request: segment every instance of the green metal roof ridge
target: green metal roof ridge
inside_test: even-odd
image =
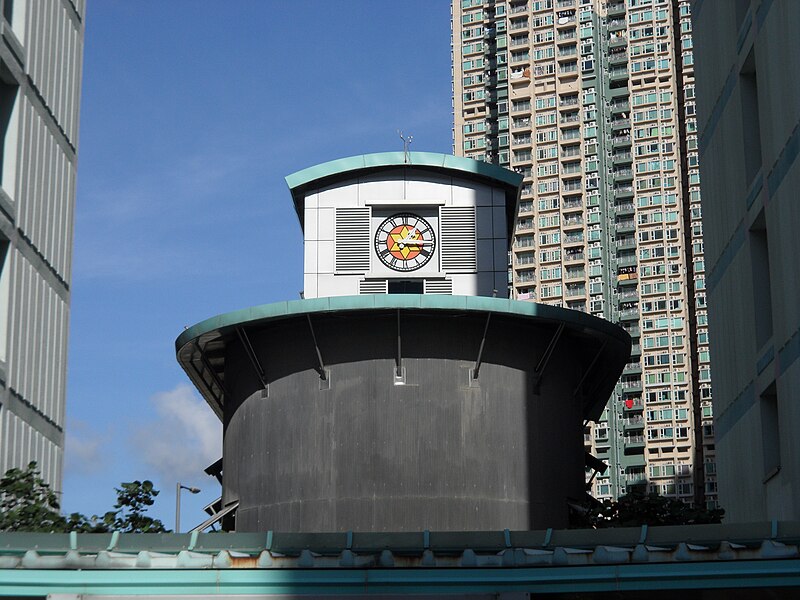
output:
[[[494,164],[458,156],[431,152],[409,152],[408,163],[404,152],[384,152],[359,155],[333,160],[306,168],[286,176],[285,180],[291,191],[325,178],[365,169],[380,167],[406,166],[411,167],[420,166],[437,167],[491,179],[516,188],[522,183],[523,175]]]
[[[412,294],[378,294],[374,295],[344,296],[294,300],[259,305],[217,315],[196,324],[183,331],[176,340],[176,352],[180,351],[187,343],[209,332],[251,322],[289,317],[303,314],[380,309],[406,309],[490,312],[561,321],[574,326],[588,328],[626,342],[629,338],[622,328],[608,321],[579,311],[531,302],[520,301],[509,299],[474,296],[424,295]]]

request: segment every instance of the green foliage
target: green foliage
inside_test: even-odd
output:
[[[35,462],[31,462],[25,470],[14,468],[7,471],[0,481],[0,531],[60,532],[65,530],[66,520],[59,512],[60,506],[56,495],[45,481],[41,478]]]
[[[666,525],[682,525],[720,523],[724,515],[724,509],[707,509],[703,507],[695,507],[676,499],[668,498],[652,493],[635,492],[621,497],[616,501],[607,500],[595,503],[581,511],[574,512],[571,517],[571,527],[586,528],[598,528],[625,527],[647,525],[653,526]]]
[[[89,518],[80,513],[73,513],[67,517],[61,515],[59,511],[60,506],[56,495],[41,477],[35,462],[31,462],[25,470],[15,468],[8,470],[0,481],[0,531],[60,532],[102,533],[112,531],[128,533],[161,533],[167,531],[162,522],[145,515],[146,509],[154,504],[154,498],[159,494],[150,480],[122,483],[120,488],[115,488],[117,500],[112,511],[108,511],[101,517],[95,515]]]

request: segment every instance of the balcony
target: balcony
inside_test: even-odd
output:
[[[560,124],[574,123],[578,123],[580,120],[580,116],[578,112],[568,113],[562,115],[560,119]]]
[[[568,129],[562,130],[561,142],[566,143],[580,138],[580,130],[576,128],[577,129]]]
[[[560,77],[566,77],[577,76],[578,70],[577,62],[571,62],[569,63],[565,63],[559,66],[558,72]]]
[[[573,287],[567,286],[566,295],[568,297],[586,296],[586,291],[585,287],[582,283],[581,285]]]
[[[630,128],[631,123],[629,118],[616,118],[611,120],[611,124],[612,130],[617,130],[623,128]]]
[[[564,256],[564,263],[571,262],[582,261],[586,258],[584,252],[566,252]]]
[[[640,430],[644,428],[644,420],[640,414],[639,416],[629,417],[623,419],[623,427],[624,431],[633,430]]]
[[[556,4],[556,9],[565,9],[574,8],[575,6],[575,0],[559,0]]]
[[[622,437],[626,452],[630,447],[630,449],[639,448],[644,448],[645,442],[644,436],[640,435],[628,435]]]
[[[523,13],[527,11],[527,4],[522,4],[524,5],[512,6],[510,9],[510,14],[518,14]]]
[[[631,168],[616,168],[612,173],[615,180],[633,180],[633,172]]]
[[[639,311],[638,306],[634,308],[627,308],[619,311],[619,318],[622,320],[638,320],[639,316]],[[639,383],[639,389],[641,389],[641,383]]]
[[[641,345],[639,344],[633,344],[631,348],[631,356],[640,356],[641,354]]]
[[[638,324],[628,322],[619,324],[635,341],[640,335],[640,330]]]
[[[626,25],[626,22],[624,18],[613,18],[608,21],[607,25],[609,32],[612,32],[620,30],[625,29]]]
[[[627,38],[624,31],[617,31],[609,37],[609,48],[621,47],[627,45]]]
[[[623,202],[615,205],[615,211],[618,216],[626,215],[629,214],[633,214],[635,207],[632,202]],[[632,187],[631,190],[627,190],[632,192]]]
[[[570,146],[565,148],[560,154],[561,158],[581,157],[580,146]]]
[[[614,3],[609,3],[607,6],[607,17],[617,17],[621,16],[625,14],[625,2],[616,2]]]
[[[609,65],[619,65],[623,63],[627,62],[628,57],[628,53],[625,51],[620,51],[618,52],[609,53]]]
[[[628,237],[626,238],[621,238],[616,240],[615,244],[616,248],[624,250],[625,249],[630,249],[636,247],[636,239],[633,237]]]
[[[617,265],[621,267],[633,265],[637,265],[637,260],[635,255],[630,255],[626,254],[618,257],[617,261]]]
[[[569,210],[578,209],[582,208],[583,204],[582,200],[579,198],[575,199],[565,199],[562,203],[562,210]]]
[[[631,139],[630,135],[616,135],[611,137],[612,146],[616,147],[625,146],[630,146]]]
[[[627,80],[628,76],[628,70],[626,66],[617,66],[609,69],[609,77],[611,82],[617,82]]]
[[[635,362],[631,362],[626,364],[622,374],[638,374],[642,372],[642,368],[640,363],[637,361]]]
[[[563,239],[565,244],[572,244],[583,243],[584,241],[583,233],[578,234],[569,234],[565,235]]]
[[[635,221],[632,219],[628,220],[620,220],[615,222],[614,226],[616,233],[631,233],[635,228]]]
[[[557,41],[561,42],[562,41],[567,41],[577,39],[577,32],[573,29],[572,30],[560,32],[557,37]]]
[[[633,198],[633,185],[615,185],[613,189],[614,196],[618,199],[623,198]]]
[[[638,291],[634,290],[628,290],[618,294],[618,298],[622,301],[633,299],[634,300],[638,300]]]
[[[632,156],[630,152],[626,152],[616,152],[612,154],[612,160],[614,164],[630,164],[632,161]]]
[[[572,270],[567,269],[565,276],[565,280],[574,280],[578,279],[582,280],[585,279],[586,272],[582,269]]]
[[[584,220],[582,216],[578,215],[579,216],[571,216],[563,218],[563,226],[565,229],[568,228],[582,227],[584,224]]]
[[[630,398],[622,402],[623,412],[626,413],[630,413],[640,411],[643,409],[643,403],[641,398]]]
[[[615,99],[610,105],[612,113],[623,112],[629,111],[629,101],[625,98]]]

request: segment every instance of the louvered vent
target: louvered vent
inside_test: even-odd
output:
[[[337,208],[335,212],[335,269],[337,273],[364,273],[370,271],[370,218],[371,212],[370,207],[364,208]]]
[[[359,283],[359,294],[388,294],[388,284],[387,280],[361,280]]]
[[[477,247],[476,224],[476,212],[474,207],[440,207],[440,242],[441,270],[447,273],[469,273],[477,271]]]
[[[425,280],[425,294],[437,294],[452,295],[452,280]]]

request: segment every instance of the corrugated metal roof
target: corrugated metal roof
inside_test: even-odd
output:
[[[800,558],[800,521],[746,524],[544,531],[377,533],[290,533],[96,534],[44,534],[10,533],[0,534],[0,569],[143,569],[318,568],[439,568],[536,567],[746,560],[795,559]]]
[[[349,598],[412,596],[421,600],[446,596],[453,598],[522,598],[541,593],[560,593],[584,597],[640,597],[643,592],[671,593],[681,590],[737,590],[753,594],[769,593],[796,598],[800,589],[800,522],[774,522],[753,524],[554,531],[509,532],[330,533],[306,534],[257,533],[227,534],[0,534],[0,596],[44,596],[70,598],[148,598],[171,600],[181,597],[261,598],[274,595]]]

